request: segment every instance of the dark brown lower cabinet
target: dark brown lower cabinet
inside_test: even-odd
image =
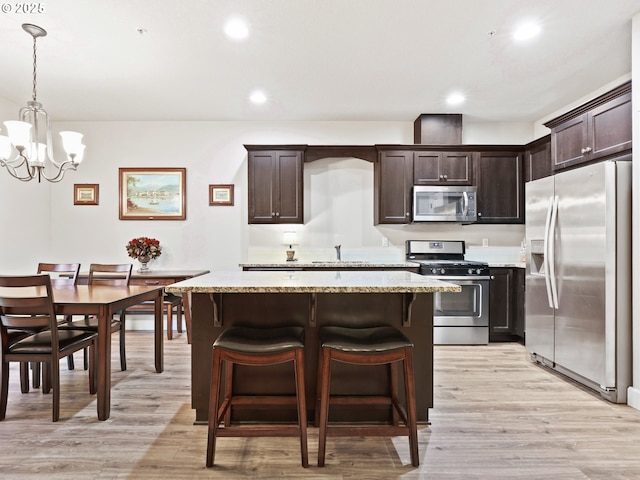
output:
[[[489,308],[489,342],[510,342],[515,341],[524,343],[524,280],[525,270],[520,268],[490,268],[491,278]]]

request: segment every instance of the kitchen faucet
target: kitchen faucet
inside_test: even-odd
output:
[[[341,245],[335,245],[336,252],[337,256],[337,261],[341,261]]]

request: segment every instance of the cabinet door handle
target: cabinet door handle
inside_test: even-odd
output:
[[[410,212],[406,212],[406,217],[409,217],[410,216]]]
[[[591,147],[586,147],[585,149],[585,153],[590,153],[592,151]]]
[[[445,174],[444,176],[444,180],[447,180],[448,178],[449,177]]]
[[[443,175],[439,175],[439,179],[442,180],[443,180],[444,175],[443,177]]]
[[[279,212],[276,212],[275,216],[276,215],[277,218],[279,216]]]

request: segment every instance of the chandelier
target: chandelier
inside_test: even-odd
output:
[[[27,106],[20,109],[18,121],[5,121],[4,125],[8,136],[0,135],[0,166],[7,168],[8,173],[17,179],[26,182],[37,178],[39,183],[43,178],[50,182],[60,182],[67,170],[75,170],[82,160],[85,147],[82,143],[82,134],[76,132],[66,131],[60,132],[63,148],[67,156],[67,160],[60,163],[56,161],[54,157],[50,117],[37,98],[36,89],[37,85],[36,74],[37,69],[36,48],[36,39],[47,35],[46,31],[41,27],[31,24],[23,24],[22,28],[33,37],[33,81],[32,100],[27,102]]]

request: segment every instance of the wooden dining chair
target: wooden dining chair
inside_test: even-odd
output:
[[[52,286],[71,285],[77,285],[80,268],[80,263],[39,263],[38,266],[37,273],[40,274],[45,273],[50,275]]]
[[[133,264],[90,264],[88,281],[88,285],[129,286],[131,275]],[[120,362],[122,371],[126,371],[125,334],[125,310],[122,310],[112,319],[110,329],[112,333],[119,332]],[[96,332],[98,331],[98,318],[92,315],[80,320],[76,320],[61,326],[61,328],[78,329]],[[85,369],[88,368],[87,352],[85,349]]]
[[[51,279],[52,286],[77,285],[81,263],[48,263],[42,262],[38,264],[37,274],[48,274]],[[40,370],[38,364],[32,364],[33,376],[33,387],[38,389],[40,380]],[[71,355],[67,357],[68,369],[74,369],[74,357]],[[59,320],[69,322],[73,319],[71,315]],[[26,388],[28,392],[28,383]],[[23,394],[25,392],[23,387]]]
[[[81,349],[89,348],[89,387],[92,394],[96,392],[95,365],[95,340],[98,336],[95,332],[67,329],[59,329],[55,311],[51,281],[49,275],[33,275],[29,276],[0,276],[0,337],[2,341],[0,352],[1,357],[0,382],[0,420],[4,420],[6,415],[9,381],[9,362],[32,362],[43,363],[43,385],[50,385],[53,391],[52,422],[59,420],[60,383],[59,360]],[[9,341],[9,330],[15,331],[41,330],[16,340]]]

